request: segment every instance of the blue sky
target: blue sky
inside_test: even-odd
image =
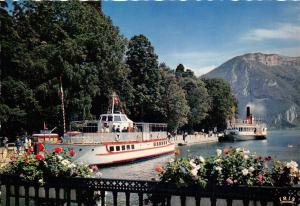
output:
[[[121,32],[125,37],[130,38],[135,35],[142,34],[148,37],[155,49],[159,57],[160,62],[164,62],[173,69],[180,63],[184,64],[186,68],[190,68],[198,75],[203,74],[216,67],[233,57],[241,54],[252,52],[275,53],[290,56],[300,56],[300,2],[209,2],[149,1],[113,2],[103,1],[103,10],[106,15],[110,16],[114,24],[119,27]]]

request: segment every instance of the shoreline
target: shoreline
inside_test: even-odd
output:
[[[177,146],[186,146],[190,145],[199,144],[213,143],[218,142],[218,134],[210,134],[212,135],[206,134],[197,134],[193,135],[187,135],[185,138],[185,142],[183,136],[184,135],[176,135],[175,137],[171,138],[171,142],[172,140],[176,145]]]

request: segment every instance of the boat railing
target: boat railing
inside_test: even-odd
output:
[[[106,127],[108,128],[102,128],[99,120],[88,120],[84,121],[75,121],[71,122],[70,126],[70,130],[73,131],[77,131],[85,133],[111,133],[117,132],[115,133],[140,132],[144,133],[155,132],[167,132],[167,124],[163,123],[149,123],[139,122],[133,123],[133,127],[131,128],[121,128],[115,129],[113,132],[112,128]]]

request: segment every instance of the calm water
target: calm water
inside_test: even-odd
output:
[[[189,156],[197,156],[201,155],[205,157],[215,154],[217,148],[235,147],[248,148],[251,152],[255,152],[259,155],[266,156],[271,156],[274,158],[282,160],[292,160],[297,161],[300,166],[300,130],[281,130],[279,131],[269,131],[267,140],[257,140],[237,142],[230,142],[214,143],[198,145],[193,145],[189,146],[179,147],[180,151],[180,156],[184,157]],[[149,180],[153,178],[157,177],[157,172],[153,169],[158,165],[164,166],[170,159],[174,158],[174,154],[171,154],[144,161],[106,168],[100,168],[102,173],[103,173],[103,177],[113,178],[130,179],[140,179]]]

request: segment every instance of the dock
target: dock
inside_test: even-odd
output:
[[[184,141],[184,136],[182,135],[177,135],[174,137],[170,139],[173,140],[176,145],[182,146],[187,145],[200,144],[211,143],[218,142],[218,134],[211,134],[201,133],[199,134],[187,135]]]

